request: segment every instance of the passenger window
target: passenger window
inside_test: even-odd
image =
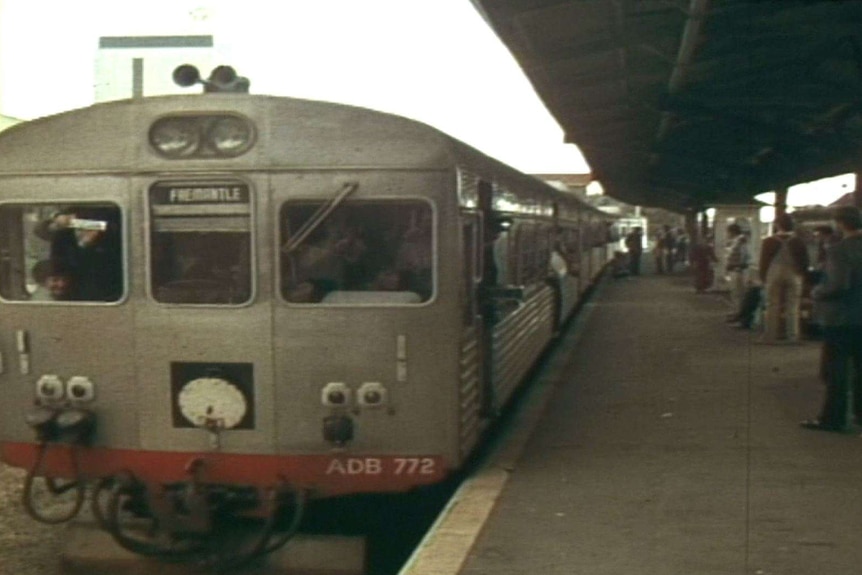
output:
[[[537,230],[537,242],[536,246],[537,250],[536,263],[537,281],[541,281],[547,277],[551,270],[550,263],[550,254],[553,247],[552,237],[554,233],[552,229],[548,227],[540,226]]]
[[[161,303],[238,305],[250,301],[252,292],[251,223],[251,201],[248,185],[238,182],[226,182],[210,184],[162,183],[154,184],[149,193],[151,223],[150,230],[150,256],[151,289],[154,298]]]
[[[432,238],[432,210],[428,203],[420,201],[345,201],[328,215],[323,202],[296,202],[285,203],[280,214],[281,293],[288,302],[306,304],[417,304],[430,300],[433,289]]]
[[[537,235],[537,227],[533,224],[522,224],[517,228],[516,243],[516,249],[518,261],[517,268],[517,282],[521,285],[526,285],[535,281],[540,274]]]
[[[114,204],[85,202],[72,205],[42,204],[7,204],[0,206],[0,296],[7,300],[41,302],[115,302],[122,298],[124,287],[121,210]]]

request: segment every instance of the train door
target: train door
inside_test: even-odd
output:
[[[270,451],[273,439],[271,331],[271,295],[267,283],[257,281],[258,273],[270,256],[267,222],[268,204],[265,183],[231,177],[170,179],[140,182],[146,218],[142,240],[147,262],[144,268],[147,297],[138,304],[135,319],[139,405],[147,411],[147,425],[140,428],[142,448],[156,450],[216,450],[253,452]]]
[[[37,397],[47,403],[70,400],[86,403],[93,401],[122,403],[127,390],[123,384],[133,379],[133,362],[130,351],[134,344],[132,308],[129,301],[129,269],[126,256],[129,252],[129,190],[126,181],[108,177],[58,177],[49,179],[25,178],[1,182],[3,201],[0,205],[0,361],[0,377],[4,403],[20,406],[22,416],[1,421],[4,437],[33,442],[33,432],[24,425],[24,414]],[[108,434],[119,443],[129,445],[136,437],[133,412],[121,415],[115,411],[96,422],[98,435]]]
[[[462,265],[461,274],[461,301],[462,325],[459,400],[462,412],[460,416],[462,455],[465,455],[478,439],[482,426],[481,417],[488,407],[482,395],[486,389],[483,385],[483,318],[480,314],[480,290],[482,278],[482,265],[483,259],[481,238],[482,220],[480,214],[470,211],[463,211],[460,218],[461,226]]]
[[[510,248],[512,241],[511,234],[512,220],[493,210],[493,188],[492,183],[480,180],[478,184],[478,198],[482,227],[480,235],[482,239],[482,269],[479,290],[479,310],[481,318],[482,378],[482,412],[485,417],[494,417],[499,407],[495,391],[497,374],[494,367],[497,362],[495,355],[495,329],[512,300],[505,297],[509,287],[511,267]]]

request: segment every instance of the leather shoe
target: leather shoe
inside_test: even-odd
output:
[[[843,433],[844,431],[844,427],[826,423],[816,419],[812,420],[807,420],[800,422],[800,426],[806,429],[826,431],[832,432]]]

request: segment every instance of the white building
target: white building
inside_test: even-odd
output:
[[[95,101],[99,102],[137,97],[189,92],[173,83],[172,72],[180,64],[191,64],[197,66],[202,76],[207,77],[211,69],[224,62],[218,62],[213,35],[177,35],[173,36],[105,36],[100,38],[95,71]]]

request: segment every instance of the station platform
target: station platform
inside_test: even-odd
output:
[[[818,416],[823,388],[818,376],[820,341],[806,341],[797,345],[757,345],[757,333],[735,329],[724,320],[731,307],[725,294],[695,294],[689,274],[683,273],[604,279],[536,376],[535,388],[494,457],[463,486],[401,574],[418,575],[512,575],[516,574],[569,575],[856,575],[862,571],[862,428],[843,435],[800,428],[799,421]]]

